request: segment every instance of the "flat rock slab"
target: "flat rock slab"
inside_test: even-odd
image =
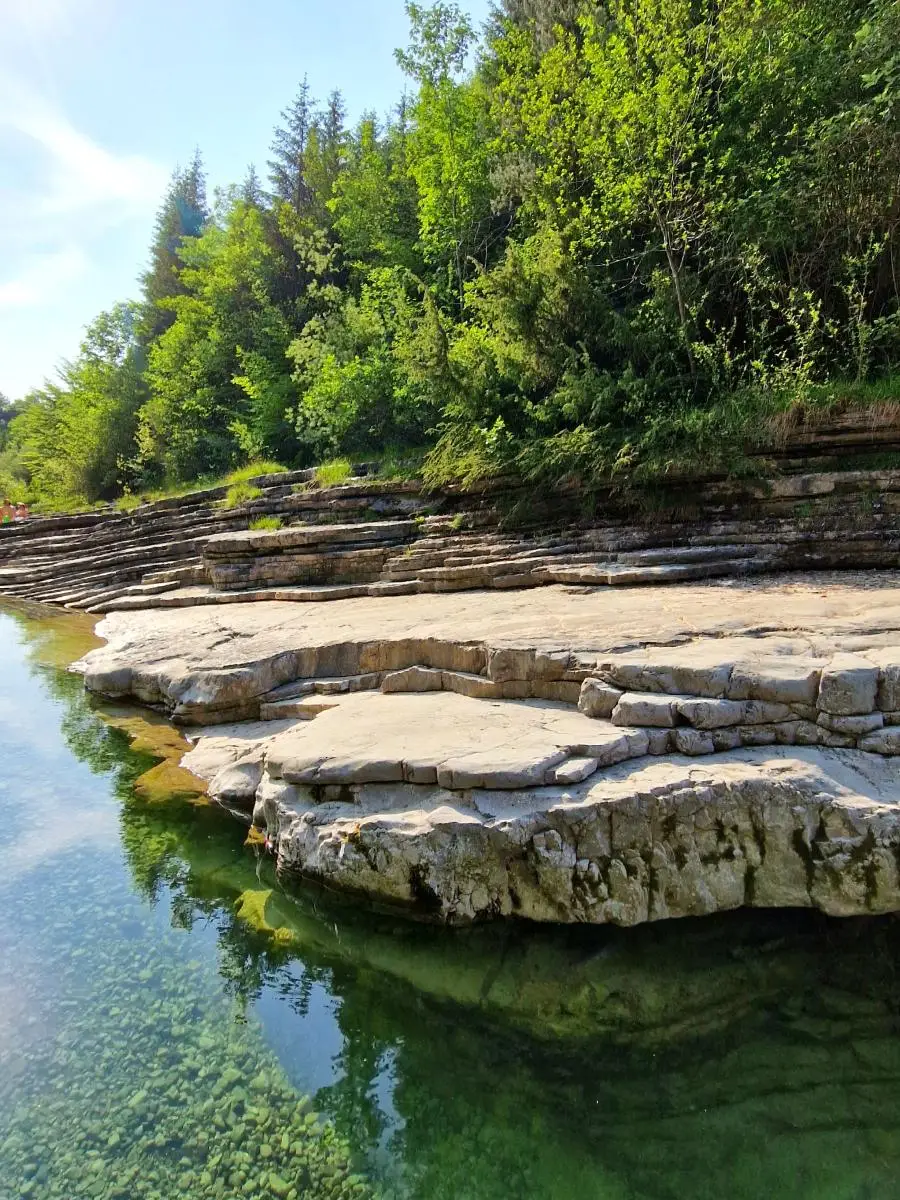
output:
[[[451,923],[512,915],[540,921],[632,925],[666,918],[703,915],[740,907],[814,907],[836,917],[894,911],[900,908],[900,788],[886,762],[855,751],[772,749],[734,751],[702,762],[683,758],[644,759],[566,786],[520,789],[483,788],[463,791],[396,781],[318,789],[264,773],[256,795],[254,820],[266,829],[281,871]]]
[[[643,662],[659,665],[665,656],[689,676],[650,688],[627,682],[623,690],[674,692],[696,695],[724,695],[724,673],[736,660],[752,676],[755,663],[779,660],[785,675],[785,689],[773,691],[772,701],[809,694],[811,674],[837,652],[860,653],[900,643],[900,576],[896,571],[787,577],[735,584],[649,588],[636,592],[571,593],[556,587],[527,592],[496,592],[347,598],[323,605],[260,602],[110,614],[97,629],[109,643],[82,663],[88,687],[104,694],[130,695],[203,720],[215,712],[226,716],[278,686],[305,675],[339,675],[422,666],[481,672],[475,656],[442,653],[447,646],[505,647],[631,662],[635,672]],[[695,687],[699,671],[723,675],[705,688]],[[397,653],[379,653],[388,645]]]
[[[540,701],[515,702],[474,700],[447,692],[387,695],[375,691],[335,698],[335,707],[267,742],[266,758],[269,775],[295,784],[332,785],[401,781],[438,785],[452,790],[539,787],[556,782],[556,771],[570,759],[579,760],[571,769],[584,771],[586,759],[595,767],[618,751],[620,761],[627,756],[627,733],[562,706]]]

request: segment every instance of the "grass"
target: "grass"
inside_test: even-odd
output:
[[[385,449],[378,464],[377,476],[378,480],[401,482],[420,479],[424,462],[429,451],[429,447],[417,447],[407,448],[390,446]]]
[[[249,481],[257,477],[284,473],[289,469],[273,460],[261,460],[252,462],[232,472],[225,478],[224,482],[230,485]]]
[[[315,484],[321,488],[333,487],[345,482],[352,476],[352,467],[348,458],[336,458],[315,468]]]
[[[224,502],[224,508],[234,508],[260,498],[264,494],[260,487],[244,482],[236,482],[229,487]]]
[[[282,519],[277,516],[263,516],[250,521],[249,528],[250,531],[272,531],[281,529],[283,524]]]
[[[130,513],[137,509],[143,502],[140,496],[134,494],[127,490],[115,503],[117,510],[126,514]]]
[[[257,477],[285,472],[288,468],[277,462],[268,460],[261,460],[252,462],[225,475],[210,475],[202,476],[190,482],[168,482],[157,488],[144,490],[138,493],[127,492],[115,502],[117,507],[124,512],[132,511],[141,504],[185,497],[199,491],[221,488],[232,488],[245,485],[251,480]],[[235,502],[242,503],[243,499]]]

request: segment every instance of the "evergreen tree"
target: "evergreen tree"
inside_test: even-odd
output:
[[[254,164],[251,163],[243,180],[238,189],[238,196],[244,203],[260,209],[264,208],[266,204],[266,195]]]
[[[315,105],[308,82],[305,77],[295,100],[281,115],[282,124],[276,127],[271,148],[272,157],[268,162],[270,182],[272,186],[273,201],[286,203],[300,216],[310,208],[311,192],[306,176],[306,156],[315,120]]]
[[[493,9],[495,23],[507,20],[531,33],[538,48],[543,51],[552,46],[557,28],[571,32],[575,30],[579,13],[585,10],[596,10],[598,6],[585,0],[502,0],[500,6]]]
[[[141,279],[146,308],[144,330],[147,341],[155,339],[171,325],[174,318],[172,312],[164,307],[166,301],[185,292],[179,277],[181,266],[179,251],[185,238],[199,237],[209,217],[206,189],[206,180],[201,153],[197,148],[187,168],[175,168],[166,195],[157,217],[150,254],[150,266]]]

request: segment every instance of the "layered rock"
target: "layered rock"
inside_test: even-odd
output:
[[[732,587],[686,587],[639,593],[642,603],[621,594],[513,593],[348,600],[325,606],[250,605],[109,617],[101,628],[110,643],[82,663],[88,688],[106,695],[131,696],[164,707],[184,723],[255,721],[204,734],[189,761],[222,803],[265,829],[281,870],[447,922],[516,915],[536,920],[625,924],[751,906],[812,906],[836,915],[900,910],[900,779],[892,756],[900,753],[900,616],[892,575]]]
[[[719,578],[737,579],[792,570],[900,566],[900,472],[891,469],[802,473],[745,479],[671,480],[667,506],[650,515],[609,487],[592,498],[596,515],[586,518],[584,497],[562,491],[541,501],[517,483],[500,480],[480,496],[424,493],[421,485],[360,478],[334,488],[316,489],[308,471],[257,479],[260,498],[232,509],[222,507],[223,489],[213,489],[140,507],[132,513],[106,511],[32,521],[0,530],[0,593],[97,612],[229,604],[251,600],[305,602],[400,594],[537,588],[561,584],[587,588],[649,586]],[[285,528],[261,533],[250,528],[258,517],[276,518]]]

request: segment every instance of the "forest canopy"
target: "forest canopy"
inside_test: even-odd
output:
[[[418,450],[428,481],[471,484],[504,472],[543,482],[642,478],[724,461],[783,408],[831,402],[848,389],[890,396],[900,364],[900,5],[897,0],[506,0],[480,32],[454,3],[407,4],[411,35],[398,57],[409,86],[388,118],[369,113],[350,125],[340,93],[318,100],[304,82],[274,130],[266,167],[209,197],[201,154],[174,172],[159,212],[137,298],[98,316],[86,330],[79,355],[16,405],[0,397],[0,489],[58,508],[209,476],[264,457],[300,467],[336,456],[371,459]]]

